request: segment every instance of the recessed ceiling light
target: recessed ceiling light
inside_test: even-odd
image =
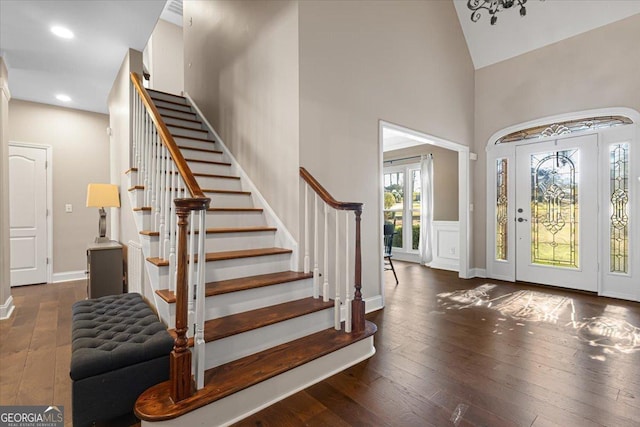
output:
[[[51,27],[51,32],[56,35],[62,38],[69,39],[75,38],[74,37],[74,33],[70,30],[67,28],[59,26],[55,26]]]
[[[62,94],[57,94],[56,97],[59,101],[66,102],[72,101],[71,100],[71,99],[68,95]]]

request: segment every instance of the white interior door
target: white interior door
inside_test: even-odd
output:
[[[47,202],[46,149],[18,146],[9,146],[9,170],[10,216],[11,286],[41,283],[47,282],[47,222],[46,211]]]
[[[598,290],[598,221],[597,134],[588,135],[517,146],[516,154],[516,280],[545,284],[595,292]]]

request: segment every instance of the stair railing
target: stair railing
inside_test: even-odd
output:
[[[361,217],[363,204],[358,202],[339,202],[302,166],[300,172],[304,187],[304,272],[309,273],[311,269],[311,260],[310,249],[313,242],[313,296],[318,299],[320,291],[320,278],[323,277],[322,292],[323,300],[328,301],[330,297],[329,247],[333,245],[335,256],[335,263],[333,276],[334,282],[334,326],[336,330],[341,330],[341,308],[345,309],[345,332],[360,332],[364,330],[365,324],[365,306],[361,291]],[[350,240],[349,225],[351,221],[350,212],[354,212],[355,222],[354,268],[353,282],[351,282],[349,259],[350,255]],[[335,234],[334,241],[330,243],[329,230],[329,217],[334,217]],[[344,211],[344,229],[342,234],[344,238],[340,240],[340,233],[341,211]],[[344,282],[341,287],[340,261],[344,259]],[[310,192],[313,199],[313,215],[311,215],[309,206]],[[323,252],[323,268],[319,268],[320,256],[320,245]],[[323,239],[319,238],[321,215],[323,223]],[[352,285],[355,289],[352,300],[350,293]],[[313,239],[310,238],[311,227],[313,227]],[[344,291],[344,302],[341,293],[342,287]]]
[[[147,91],[143,86],[140,76],[131,72],[132,149],[133,169],[137,170],[138,184],[141,180],[144,191],[144,206],[151,211],[149,228],[160,237],[157,251],[159,259],[169,262],[168,287],[176,294],[175,317],[176,340],[170,358],[171,399],[177,403],[193,394],[192,371],[195,377],[195,384],[198,389],[204,387],[205,347],[204,335],[205,287],[205,235],[205,215],[211,201],[203,193],[176,143]],[[193,357],[188,348],[189,325],[193,325],[191,334],[194,339]]]

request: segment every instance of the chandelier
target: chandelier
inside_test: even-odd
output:
[[[497,17],[496,14],[504,9],[509,9],[516,5],[520,7],[520,14],[523,18],[526,14],[525,4],[528,0],[468,0],[467,5],[472,12],[471,17],[472,22],[477,22],[481,16],[481,10],[487,10],[491,16],[490,21],[491,25],[495,25],[497,21]]]

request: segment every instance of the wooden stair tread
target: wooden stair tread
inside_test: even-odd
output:
[[[229,179],[240,180],[240,176],[222,175],[216,174],[196,173],[192,174],[197,177],[219,178],[222,179]]]
[[[203,123],[199,120],[195,119],[188,119],[180,117],[174,116],[168,114],[164,114],[160,113],[163,119],[166,118],[191,122],[201,124]],[[195,113],[191,113],[185,112],[188,114],[193,114]]]
[[[166,124],[167,128],[175,128],[188,130],[197,132],[208,133],[208,131],[203,129],[199,129],[172,124]],[[178,136],[180,135],[175,135]]]
[[[272,247],[274,248],[268,248],[250,249],[230,251],[214,252],[206,254],[206,262],[254,257],[284,254],[292,253],[291,249]],[[147,261],[159,267],[169,265],[169,261],[158,257],[148,257]]]
[[[247,208],[225,207],[219,207],[217,208],[209,208],[208,207],[207,212],[259,212],[263,212],[263,208]]]
[[[204,336],[205,342],[210,342],[288,320],[334,307],[334,301],[323,302],[322,298],[307,297],[302,299],[292,301],[222,317],[205,321],[204,328]],[[176,337],[174,328],[167,331],[175,338]],[[193,346],[193,340],[189,339],[189,346]]]
[[[215,143],[215,141],[207,138],[194,137],[181,135],[173,135],[174,139],[180,138],[194,140],[199,141],[203,141],[208,142]]]
[[[182,146],[178,145],[178,149],[179,148],[182,150],[189,150],[201,152],[210,153],[220,154],[224,154],[222,151],[218,150],[214,150],[201,148],[197,148],[185,146]]]
[[[231,166],[231,163],[225,162],[209,161],[205,160],[195,159],[185,158],[185,161],[188,162],[203,163],[208,164],[212,164],[226,166]]]
[[[261,226],[249,226],[245,227],[229,227],[207,228],[206,231],[207,234],[216,234],[233,233],[256,232],[273,232],[277,231],[277,227]],[[159,231],[143,230],[138,233],[142,235],[153,236],[159,236]],[[195,233],[198,234],[200,230],[196,230]]]
[[[205,296],[208,297],[232,292],[241,291],[290,282],[307,279],[313,277],[312,273],[308,273],[288,271],[273,273],[239,278],[206,283]],[[175,303],[176,299],[174,292],[167,289],[163,289],[155,292],[169,304]]]
[[[165,106],[161,106],[155,105],[159,109],[163,109],[186,114],[190,114],[196,117],[196,113],[191,110],[187,111],[180,109]],[[179,104],[190,108],[191,108],[189,105]],[[172,102],[166,101],[170,103]],[[171,103],[173,104],[175,104],[175,103]]]
[[[177,105],[190,108],[191,110],[191,106],[188,103],[173,101],[159,98],[151,96],[151,98],[154,102],[162,102]]]
[[[359,333],[346,333],[330,328],[225,364],[205,371],[205,387],[188,398],[175,404],[170,397],[170,382],[168,381],[155,385],[144,392],[137,400],[134,411],[137,417],[146,421],[161,421],[175,418],[247,388],[348,346],[371,336],[376,332],[377,328],[373,323],[366,321],[364,330]]]
[[[246,191],[232,190],[228,190],[208,189],[202,189],[200,190],[204,193],[226,194],[246,195],[250,195],[251,193],[252,192]]]
[[[139,207],[133,208],[133,211],[151,211],[152,209],[152,207],[148,206],[142,206],[144,207]]]
[[[170,96],[181,99],[186,100],[186,97],[179,95],[173,94],[168,92],[162,91],[155,89],[151,89],[147,88],[146,90],[149,92],[157,93]],[[152,99],[156,99],[152,96],[151,97]]]

